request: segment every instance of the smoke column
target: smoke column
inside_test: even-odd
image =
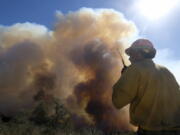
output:
[[[0,112],[12,114],[24,108],[30,108],[33,104],[33,96],[38,92],[37,87],[37,77],[40,73],[41,76],[46,76],[50,75],[50,84],[53,84],[53,91],[47,85],[47,91],[55,95],[56,97],[61,99],[72,112],[77,117],[86,123],[94,125],[99,128],[110,130],[115,129],[128,130],[132,127],[129,125],[127,108],[119,111],[114,108],[111,101],[112,87],[119,77],[122,66],[121,58],[118,53],[118,51],[122,52],[127,42],[136,35],[136,28],[133,23],[125,19],[121,13],[110,9],[97,9],[83,8],[77,11],[64,14],[58,11],[56,14],[57,20],[53,30],[48,30],[45,26],[33,23],[18,23],[11,26],[0,26]]]

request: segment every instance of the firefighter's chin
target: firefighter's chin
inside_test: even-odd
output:
[[[142,57],[135,57],[131,56],[130,55],[129,60],[131,63],[132,64],[138,62],[142,60],[144,60],[144,58]]]

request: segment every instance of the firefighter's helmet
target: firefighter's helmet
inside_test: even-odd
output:
[[[152,42],[147,39],[140,39],[136,40],[135,42],[133,42],[131,46],[125,50],[126,54],[130,56],[134,53],[136,53],[141,52],[145,58],[154,58],[156,53],[156,50],[153,45]]]

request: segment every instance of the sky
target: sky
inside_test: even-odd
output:
[[[124,15],[126,19],[131,20],[137,26],[139,34],[138,33],[139,37],[149,38],[154,44],[158,52],[155,61],[168,67],[175,75],[180,82],[180,75],[178,71],[180,67],[180,52],[179,54],[180,46],[179,47],[180,39],[179,37],[180,33],[180,5],[178,0],[163,0],[168,2],[162,2],[162,0],[157,0],[154,3],[149,3],[147,2],[142,5],[143,1],[150,1],[150,0],[0,0],[0,25],[6,26],[10,26],[14,24],[19,23],[29,22],[44,25],[50,29],[54,29],[54,23],[56,19],[55,14],[58,10],[65,14],[69,12],[78,10],[83,7],[91,8],[95,9],[98,8],[102,8],[113,9],[120,12]],[[155,18],[152,17],[157,15],[162,12],[162,14]],[[175,1],[177,3],[172,4]],[[150,14],[150,10],[153,14]],[[155,1],[155,0],[151,0],[151,1]],[[145,10],[149,9],[149,11]]]

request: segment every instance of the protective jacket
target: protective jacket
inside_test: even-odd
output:
[[[180,129],[180,89],[178,84],[175,78],[171,72],[166,68],[162,66],[155,64],[150,58],[145,60],[141,61],[131,65],[122,75],[115,85],[113,86],[113,90],[112,101],[116,108],[121,108],[126,105],[130,103],[130,119],[132,124],[140,127],[146,130],[171,130]]]

